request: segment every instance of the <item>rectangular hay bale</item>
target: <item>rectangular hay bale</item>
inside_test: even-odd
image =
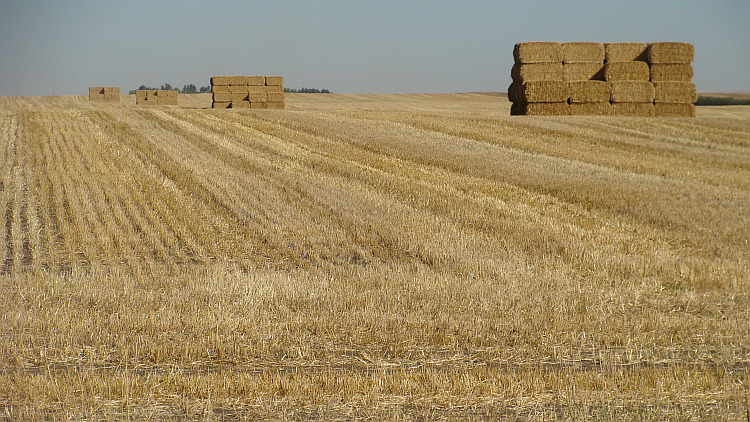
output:
[[[253,85],[257,86],[261,86],[266,85],[266,78],[263,76],[250,76],[246,77],[246,84],[250,86]]]
[[[558,116],[569,115],[569,104],[566,102],[544,103],[531,103],[517,102],[512,104],[511,109],[511,115],[543,116]]]
[[[649,44],[648,49],[648,60],[650,64],[661,63],[681,63],[685,64],[692,63],[694,59],[694,49],[693,44],[677,42],[659,42]]]
[[[654,104],[652,103],[614,102],[612,104],[612,114],[615,116],[628,116],[649,117],[653,117],[655,114]]]
[[[524,64],[531,63],[562,63],[562,44],[555,42],[524,42],[515,44],[513,53],[515,62]]]
[[[268,102],[267,104],[267,108],[270,109],[284,109],[285,107],[285,103],[283,102]]]
[[[542,63],[520,64],[517,63],[512,66],[511,75],[513,82],[520,82],[518,83],[537,81],[562,81],[564,80],[562,63]]]
[[[221,109],[226,109],[231,108],[231,102],[225,101],[227,102],[213,101],[212,104],[212,108]]]
[[[214,93],[230,93],[230,86],[226,85],[212,85],[211,88],[211,92]]]
[[[574,103],[570,103],[570,115],[588,115],[605,116],[609,116],[613,114],[612,109],[612,103],[608,102],[596,102]]]
[[[265,109],[269,108],[268,105],[270,103],[266,102],[253,102],[248,104],[251,104],[249,105],[251,109]]]
[[[603,63],[605,58],[604,44],[595,42],[570,42],[562,44],[562,49],[563,63]]]
[[[281,102],[281,103],[285,102],[285,94],[283,93],[268,93],[267,96],[267,100],[269,103],[274,102],[278,103]]]
[[[549,103],[556,102],[566,102],[569,97],[569,84],[562,81],[534,81],[536,82],[514,83],[508,88],[508,97],[512,102],[525,103],[534,103],[545,102]]]
[[[603,73],[604,63],[565,63],[563,66],[563,79],[566,81],[575,81],[598,80],[604,80],[604,75]]]
[[[231,94],[231,99],[232,103],[244,101],[249,101],[248,99],[248,95],[250,95],[246,92],[242,93],[235,93]]]
[[[650,81],[650,71],[649,66],[646,62],[636,61],[631,61],[629,62],[609,62],[605,64],[603,72],[605,81]]]
[[[231,85],[227,88],[229,88],[229,92],[233,94],[243,94],[241,93],[247,94],[249,91],[249,87],[246,85]]]
[[[229,77],[229,85],[232,86],[232,85],[239,86],[247,86],[247,77],[243,76],[231,76],[233,77]]]
[[[649,45],[645,43],[621,42],[617,42],[615,43],[606,43],[604,47],[605,49],[605,62],[611,62],[648,61],[647,50]]]
[[[612,83],[611,101],[619,103],[653,103],[655,95],[653,83],[640,81],[616,81]]]
[[[694,75],[692,64],[676,63],[655,63],[650,66],[651,81],[656,82],[670,81],[683,82],[691,82]]]
[[[250,102],[264,102],[268,101],[268,94],[264,92],[260,93],[249,93],[247,97]]]
[[[689,82],[676,82],[668,81],[666,82],[653,82],[655,95],[654,100],[655,103],[693,103],[697,101],[697,92],[694,84]]]
[[[234,94],[228,93],[214,93],[213,96],[213,101],[216,102],[231,102],[232,100],[232,95]]]
[[[229,85],[230,83],[230,77],[228,76],[216,76],[210,78],[210,82],[212,86],[215,85]]]
[[[266,76],[265,79],[265,85],[270,86],[283,86],[284,82],[284,78],[281,76]]]
[[[655,112],[655,116],[662,117],[696,117],[696,109],[694,104],[688,103],[655,103],[654,106]]]
[[[592,80],[589,81],[582,81],[570,82],[569,85],[570,100],[571,104],[576,103],[592,103],[609,102],[611,98],[612,82]]]
[[[270,93],[283,93],[283,86],[279,85],[268,85],[263,87],[263,92]]]
[[[243,101],[245,100],[241,101],[232,101],[231,104],[231,108],[250,108],[250,104],[252,104],[248,101]]]

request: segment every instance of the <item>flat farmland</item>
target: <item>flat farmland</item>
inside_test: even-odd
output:
[[[179,106],[136,107],[134,95],[114,104],[90,103],[85,96],[0,98],[0,420],[309,420],[555,420],[746,420],[750,407],[750,106],[699,107],[697,118],[511,117],[505,94],[469,93],[448,95],[286,94],[287,110],[212,110],[210,94],[180,95]]]

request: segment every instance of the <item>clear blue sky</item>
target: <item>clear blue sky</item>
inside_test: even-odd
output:
[[[558,41],[638,42],[679,41],[695,44],[694,80],[699,92],[750,92],[750,0],[712,1],[617,0],[515,1],[399,1],[377,0],[156,1],[0,0],[0,95],[50,95],[87,94],[89,86],[120,86],[124,92],[143,84],[157,86],[166,83],[181,87],[186,84],[208,85],[210,75],[283,75],[286,87],[326,88],[338,93],[443,93],[477,91],[507,91],[515,42],[539,40]]]

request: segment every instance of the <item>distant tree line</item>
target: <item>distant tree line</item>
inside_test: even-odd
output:
[[[288,88],[284,88],[284,92],[287,93],[322,93],[327,94],[331,92],[327,89],[325,89],[307,88],[303,87],[299,89]]]
[[[697,106],[713,106],[736,105],[750,105],[750,99],[742,99],[731,97],[732,96],[726,97],[702,96],[698,96],[698,101],[694,104]]]
[[[183,94],[208,93],[212,92],[210,86],[203,86],[199,88],[194,84],[190,84],[184,85],[182,89],[175,87],[168,83],[166,83],[161,85],[161,87],[151,87],[144,85],[139,86],[136,90],[129,91],[129,94],[135,94],[137,90],[172,90],[176,91]]]

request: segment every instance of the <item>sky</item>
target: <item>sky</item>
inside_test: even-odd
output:
[[[750,92],[750,0],[649,0],[482,1],[414,0],[270,0],[164,1],[0,0],[0,95],[85,95],[89,86],[119,86],[124,93],[141,85],[207,86],[212,75],[284,75],[286,88],[323,88],[338,93],[418,93],[507,92],[515,42],[544,41],[648,42],[673,41],[693,43],[696,52],[693,81],[699,92]]]

